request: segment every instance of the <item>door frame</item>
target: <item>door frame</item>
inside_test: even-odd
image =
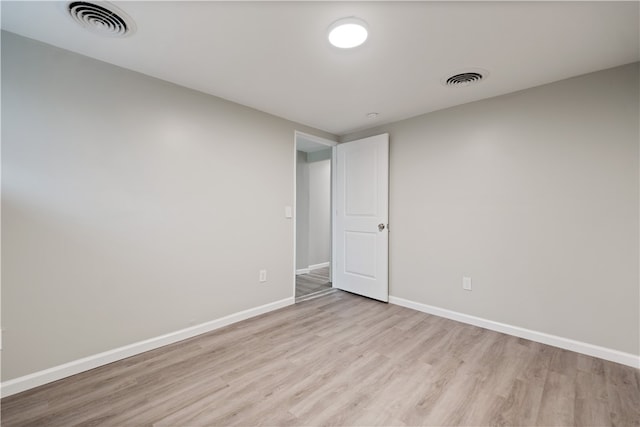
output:
[[[330,269],[330,281],[333,282],[333,263],[335,247],[334,231],[334,213],[333,211],[336,179],[335,161],[337,141],[333,141],[325,138],[306,133],[295,129],[294,134],[293,167],[293,180],[294,184],[293,189],[293,271],[292,278],[293,296],[295,301],[296,289],[296,281],[297,241],[297,156],[297,152],[298,138],[301,137],[310,141],[332,148],[331,165],[331,184],[330,206],[331,212],[330,219],[331,223],[330,227],[331,231],[330,240],[331,238]]]

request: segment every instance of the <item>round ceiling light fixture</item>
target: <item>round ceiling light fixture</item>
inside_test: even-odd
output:
[[[331,24],[328,30],[328,38],[330,43],[334,46],[343,49],[347,49],[354,48],[363,44],[367,40],[368,34],[367,23],[361,19],[354,17],[346,17],[338,20]]]

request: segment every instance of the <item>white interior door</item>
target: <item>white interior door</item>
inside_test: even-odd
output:
[[[335,149],[336,169],[334,239],[334,258],[333,287],[383,301],[388,302],[388,134],[380,135],[338,145]]]

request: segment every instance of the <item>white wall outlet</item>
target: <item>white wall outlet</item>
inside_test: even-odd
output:
[[[464,290],[472,291],[472,281],[470,277],[463,276],[463,282],[462,286]]]
[[[259,273],[259,282],[266,282],[267,280],[267,270],[260,270]]]

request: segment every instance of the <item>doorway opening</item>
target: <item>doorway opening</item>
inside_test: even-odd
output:
[[[333,141],[296,131],[295,136],[295,213],[294,219],[295,249],[294,295],[297,302],[310,299],[333,292],[331,271],[332,249],[332,167],[333,147],[338,144]]]

